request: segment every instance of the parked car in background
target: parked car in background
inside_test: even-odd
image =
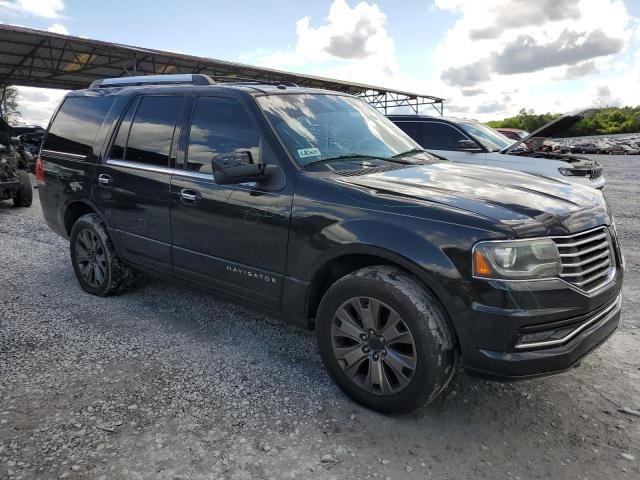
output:
[[[511,378],[551,374],[571,368],[616,330],[620,316],[623,264],[613,220],[603,195],[593,189],[515,171],[456,164],[432,156],[362,99],[338,92],[252,82],[217,84],[204,75],[170,75],[111,79],[94,82],[91,89],[69,92],[55,113],[43,143],[36,171],[44,219],[55,232],[70,240],[70,262],[81,287],[91,295],[106,296],[132,287],[136,270],[181,280],[193,288],[207,289],[316,330],[319,353],[329,374],[350,397],[371,408],[386,412],[414,410],[440,395],[460,365],[483,374]]]
[[[424,148],[453,162],[482,165],[517,170],[533,174],[602,189],[605,184],[602,167],[594,160],[581,157],[540,151],[539,148],[546,139],[564,131],[583,118],[586,110],[560,117],[527,137],[515,142],[489,127],[477,121],[458,118],[409,115],[389,115],[388,117]]]
[[[38,133],[43,134],[46,130],[42,126],[36,125],[15,125],[11,127],[12,129],[12,136],[18,137],[24,134],[29,134]]]
[[[18,152],[15,150],[11,135],[11,128],[1,116],[0,119],[0,201],[7,200],[12,200],[15,207],[31,207],[33,191],[30,178],[26,170],[27,166]]]
[[[594,154],[598,154],[603,152],[605,150],[600,147],[594,143],[580,143],[578,144],[574,144],[569,147],[569,152],[571,153]]]
[[[45,132],[43,131],[38,131],[30,133],[23,133],[17,137],[20,141],[24,148],[26,150],[35,156],[38,152]]]
[[[527,131],[519,129],[511,128],[496,128],[496,130],[508,138],[513,140],[518,141],[525,138],[530,135]]]
[[[570,153],[569,152],[570,145],[569,145],[565,143],[559,143],[553,147],[552,152],[564,154]]]
[[[611,155],[636,155],[640,153],[640,151],[637,149],[624,144],[620,144],[616,145],[613,145],[608,148],[606,152]]]

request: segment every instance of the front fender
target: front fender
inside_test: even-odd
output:
[[[469,288],[464,277],[471,267],[471,246],[482,234],[479,230],[472,233],[467,229],[458,225],[440,223],[436,224],[409,217],[403,217],[387,222],[377,220],[361,219],[349,220],[329,225],[312,236],[299,253],[307,262],[292,262],[306,264],[309,269],[305,272],[298,272],[301,280],[312,285],[317,280],[316,275],[324,270],[323,266],[350,255],[368,255],[377,257],[400,266],[414,275],[438,297],[448,311],[452,312],[464,306],[464,298],[469,298],[469,291],[463,296],[463,290]]]

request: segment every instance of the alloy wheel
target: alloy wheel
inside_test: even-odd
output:
[[[398,313],[387,304],[370,297],[355,297],[344,302],[335,312],[331,327],[332,347],[336,360],[349,379],[368,392],[377,395],[392,395],[404,390],[410,383],[415,373],[417,364],[417,355],[415,341],[407,325]]]
[[[80,231],[76,238],[75,251],[75,257],[79,271],[84,281],[94,288],[99,288],[104,282],[106,278],[107,266],[106,254],[103,246],[97,235],[89,229],[85,229]]]

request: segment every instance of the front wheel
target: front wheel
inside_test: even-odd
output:
[[[372,409],[387,413],[412,411],[432,401],[447,385],[455,372],[456,355],[453,338],[443,310],[436,299],[404,271],[388,266],[377,266],[362,269],[338,280],[327,292],[321,302],[317,317],[316,334],[322,360],[329,374],[342,390],[354,400]]]
[[[71,230],[70,239],[70,251],[73,268],[80,285],[86,292],[99,296],[105,296],[118,293],[129,288],[134,284],[136,277],[135,272],[122,263],[108,234],[104,223],[97,214],[86,214],[78,219]]]

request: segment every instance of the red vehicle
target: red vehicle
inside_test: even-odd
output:
[[[638,149],[636,149],[624,144],[617,145],[612,145],[607,149],[607,153],[611,155],[636,155],[640,153]]]
[[[519,141],[525,138],[530,135],[527,131],[519,129],[511,128],[496,128],[496,130],[505,136],[515,141]]]

